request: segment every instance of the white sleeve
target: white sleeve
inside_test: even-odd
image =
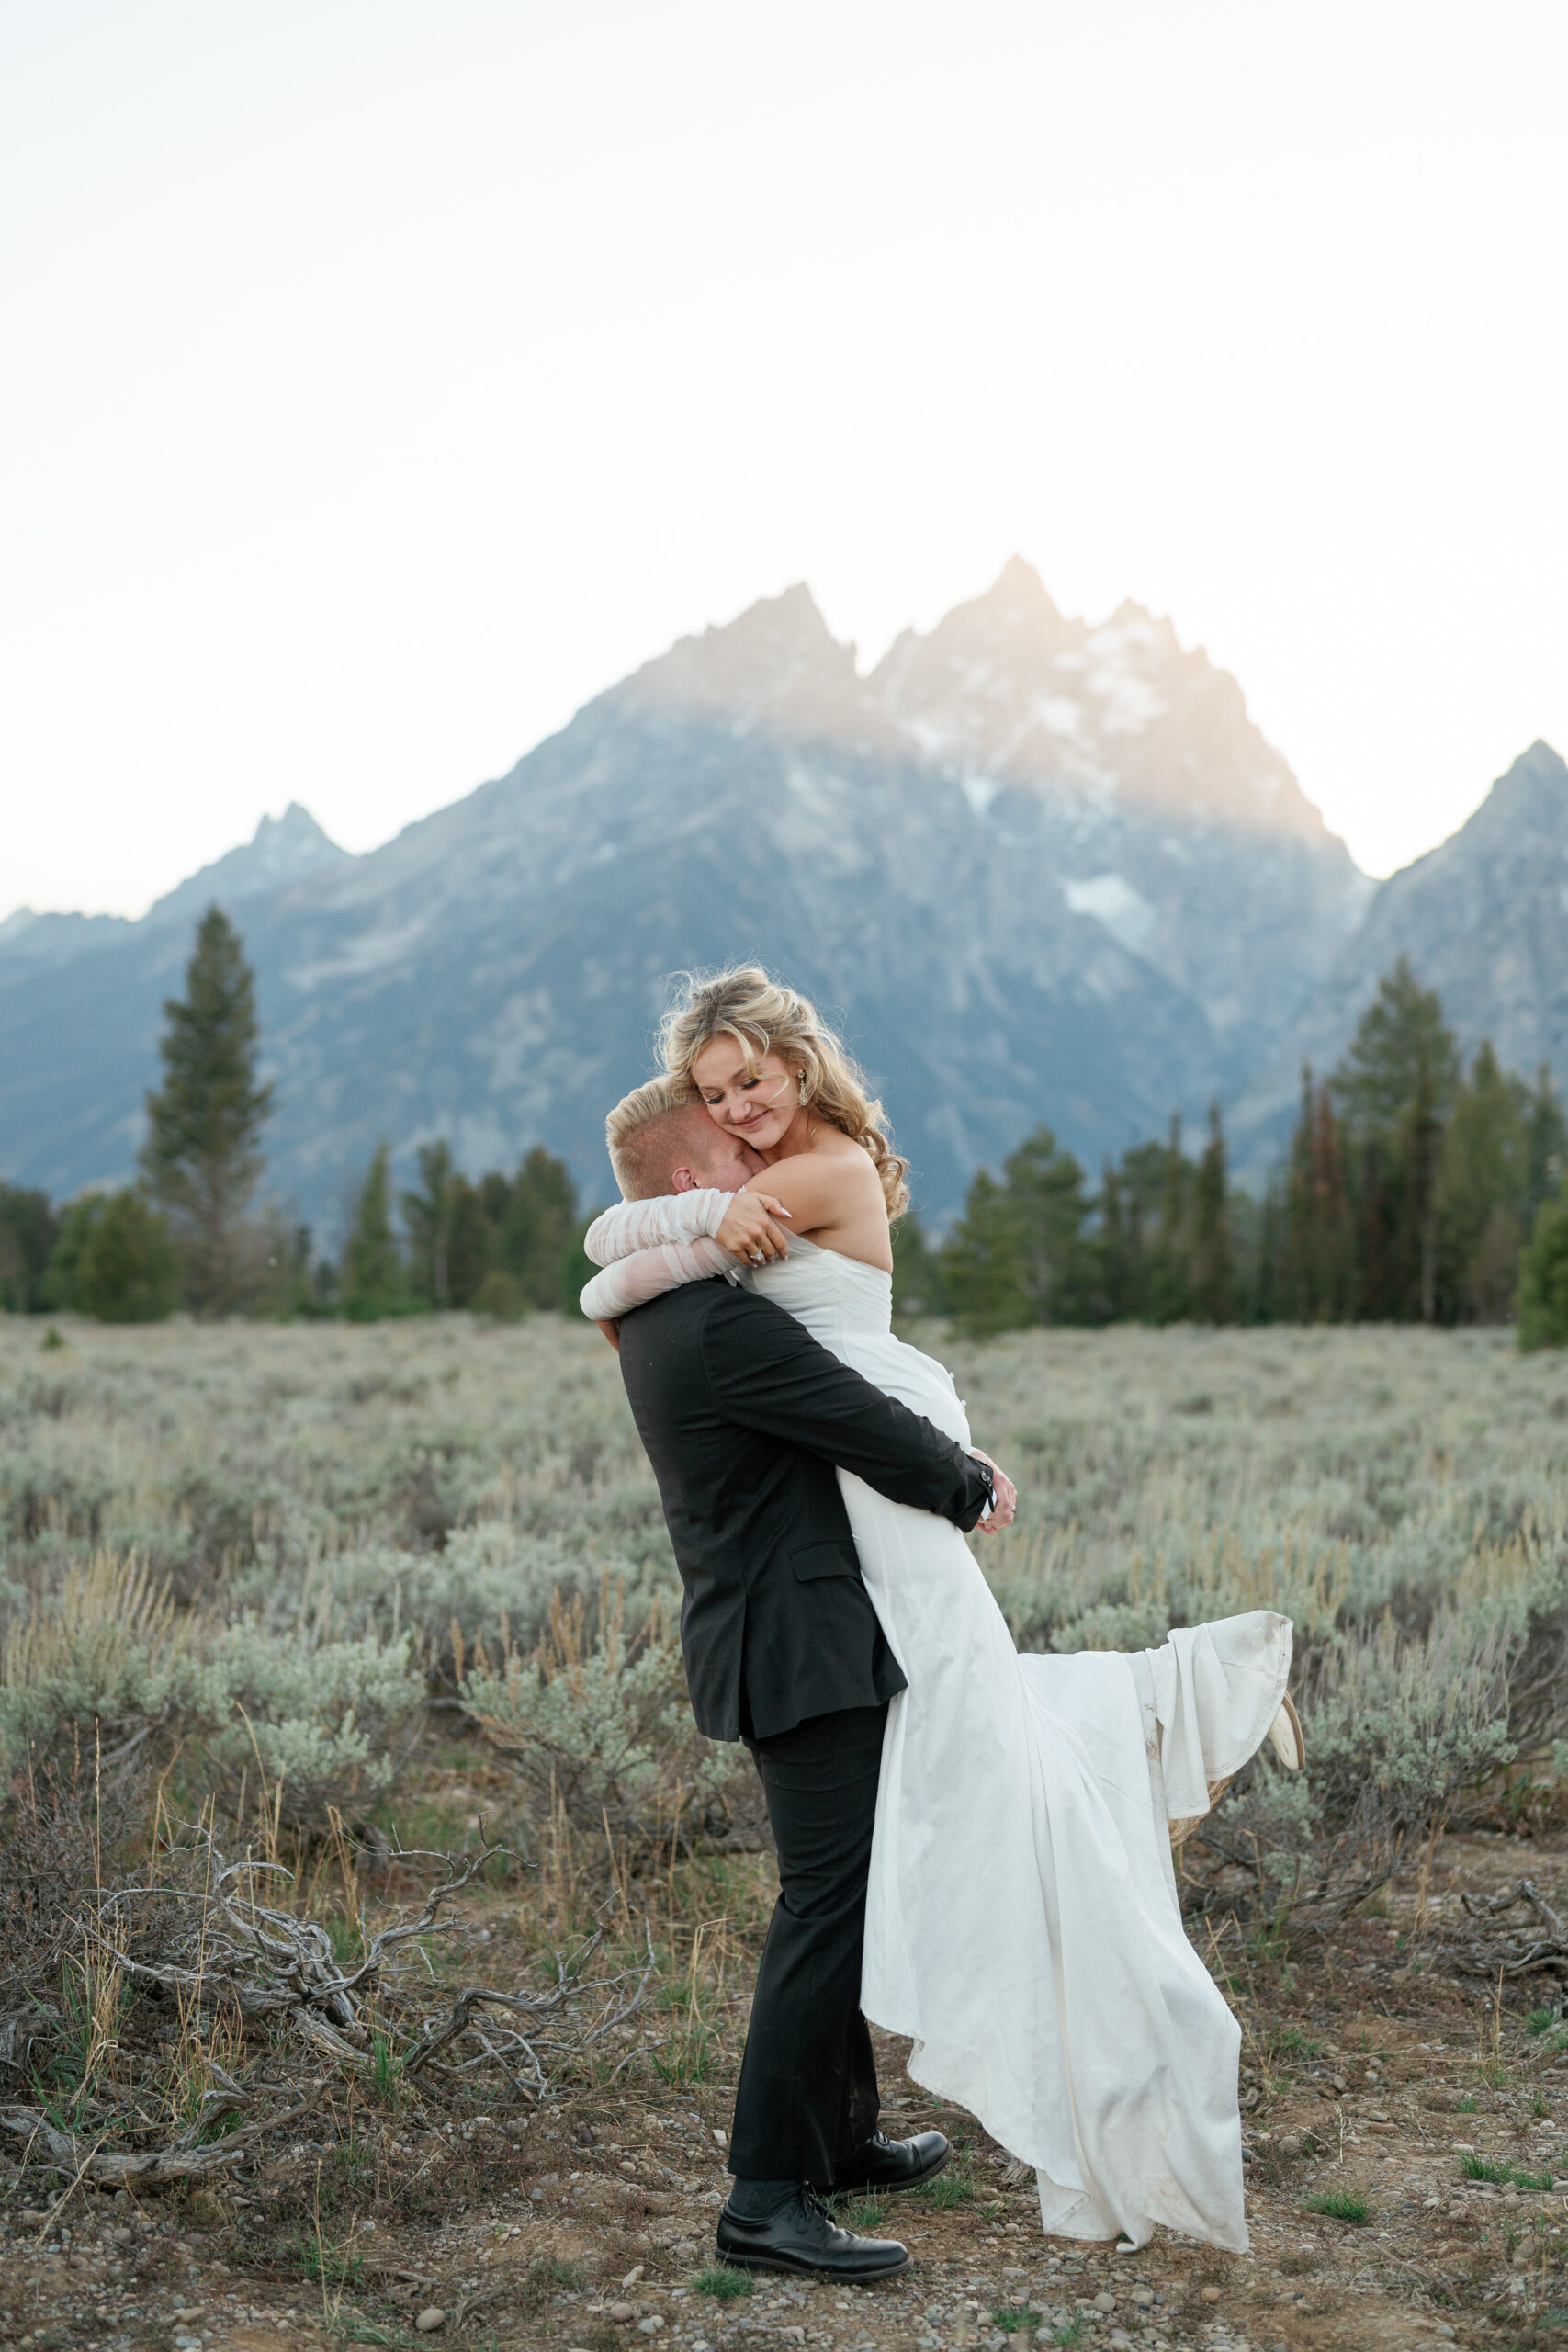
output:
[[[639,1201],[624,1202],[602,1213],[589,1227],[582,1243],[587,1256],[604,1267],[634,1252],[666,1243],[688,1243],[716,1234],[733,1196],[712,1187]]]
[[[608,1263],[581,1291],[580,1301],[584,1315],[595,1321],[611,1320],[674,1288],[723,1272],[736,1279],[735,1261],[717,1242],[701,1234],[690,1243],[673,1240],[638,1249]]]

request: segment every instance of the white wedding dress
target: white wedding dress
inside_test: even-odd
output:
[[[1077,2239],[1147,2241],[1155,2223],[1234,2251],[1246,2249],[1236,2021],[1183,1931],[1170,1853],[1168,1822],[1209,1810],[1208,1784],[1239,1769],[1263,1740],[1284,1695],[1292,1640],[1290,1621],[1265,1611],[1173,1633],[1158,1650],[1136,1654],[1021,1655],[964,1537],[944,1519],[891,1502],[842,1470],[840,1478],[869,1595],[909,1684],[889,1705],[868,1890],[862,2006],[870,2019],[912,2041],[911,2078],[977,2117],[998,2142],[1036,2171],[1043,2228]],[[944,1366],[891,1335],[891,1278],[878,1269],[791,1237],[788,1257],[744,1278],[795,1316],[830,1351],[968,1448],[966,1411]],[[581,1294],[584,1312],[605,1320],[679,1283],[736,1269],[711,1238],[729,1196],[693,1193],[606,1211],[587,1236],[588,1253],[606,1268]]]

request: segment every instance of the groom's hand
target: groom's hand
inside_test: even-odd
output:
[[[787,1236],[774,1219],[790,1216],[780,1202],[766,1194],[742,1191],[735,1193],[715,1237],[727,1252],[745,1263],[763,1263],[787,1257]]]
[[[998,1532],[1011,1524],[1016,1515],[1017,1491],[1011,1481],[988,1454],[977,1448],[971,1447],[970,1452],[973,1457],[987,1464],[993,1474],[994,1506],[991,1511],[978,1522],[979,1532]]]

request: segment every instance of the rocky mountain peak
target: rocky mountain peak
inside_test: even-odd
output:
[[[1542,831],[1560,838],[1568,831],[1568,763],[1546,741],[1538,738],[1494,785],[1486,800],[1472,820],[1482,835],[1522,831],[1535,836]]]
[[[865,678],[802,584],[691,637],[595,698],[508,772],[358,859],[348,859],[297,804],[170,894],[143,922],[95,929],[57,917],[0,937],[0,1172],[63,1191],[131,1166],[163,1002],[199,915],[214,899],[235,912],[253,964],[280,1106],[268,1148],[275,1184],[309,1216],[332,1215],[344,1176],[390,1134],[401,1172],[421,1142],[443,1135],[467,1170],[503,1163],[536,1140],[570,1156],[591,1196],[602,1197],[604,1105],[647,1073],[647,1042],[672,971],[757,955],[844,1015],[917,1164],[921,1202],[939,1218],[957,1206],[972,1169],[996,1163],[1042,1117],[1088,1161],[1230,1089],[1263,1062],[1329,966],[1361,910],[1360,878],[1249,718],[1239,687],[1161,617],[1128,603],[1094,626],[1059,611],[1034,569],[1014,557],[987,589],[923,633],[907,632]]]
[[[1214,667],[1201,648],[1184,650],[1170,620],[1129,600],[1095,626],[1061,614],[1032,566],[1014,556],[986,594],[956,607],[927,635],[903,632],[867,682],[886,723],[927,759],[942,763],[988,796],[1012,786],[1100,804],[1109,801],[1308,842],[1348,864],[1280,755],[1257,729],[1235,679]]]
[[[279,819],[263,815],[251,841],[199,870],[153,904],[148,921],[184,920],[215,899],[227,904],[284,888],[331,869],[353,865],[352,855],[334,842],[303,805],[291,800]]]
[[[1242,1155],[1261,1161],[1289,1126],[1303,1059],[1323,1072],[1336,1066],[1384,973],[1403,956],[1423,985],[1436,989],[1465,1054],[1489,1039],[1504,1066],[1528,1074],[1545,1061],[1562,1082],[1568,1070],[1568,767],[1554,748],[1539,739],[1495,782],[1483,802],[1454,834],[1377,887],[1363,923],[1342,951],[1269,1065],[1257,1075],[1238,1103],[1236,1127]]]
[[[763,722],[777,731],[806,736],[854,732],[864,723],[853,646],[834,639],[808,588],[797,582],[775,597],[760,600],[731,622],[681,639],[665,654],[645,664],[613,695],[638,709],[719,716],[738,734]]]

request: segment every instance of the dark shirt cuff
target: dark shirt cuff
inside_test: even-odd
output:
[[[965,1467],[969,1476],[970,1493],[955,1522],[963,1532],[971,1532],[979,1522],[988,1504],[994,1504],[995,1497],[994,1476],[989,1465],[970,1456],[966,1457]]]

